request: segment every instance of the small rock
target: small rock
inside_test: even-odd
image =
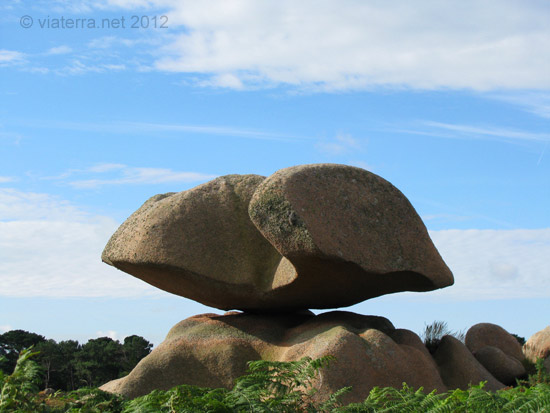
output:
[[[476,359],[465,345],[457,339],[448,335],[442,338],[438,347],[433,355],[434,359],[439,367],[439,370],[444,383],[450,389],[454,389],[459,388],[464,390],[468,389],[469,385],[477,385],[482,381],[488,381],[483,389],[495,391],[506,386],[490,374],[490,372],[480,363]]]
[[[508,356],[513,357],[521,362],[525,358],[522,351],[522,348],[517,339],[500,326],[489,323],[480,323],[471,327],[467,332],[465,338],[465,344],[472,353],[475,353],[484,347],[491,346],[498,348]]]
[[[525,367],[523,365],[519,360],[506,354],[499,348],[491,346],[485,346],[475,352],[474,355],[477,360],[498,380],[507,385],[513,385],[516,383],[516,379],[523,377],[526,373]]]

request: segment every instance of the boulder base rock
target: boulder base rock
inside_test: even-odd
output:
[[[426,392],[436,389],[441,392],[447,390],[440,377],[437,368],[425,350],[419,346],[420,339],[410,331],[396,330],[386,318],[336,311],[316,316],[309,312],[289,315],[262,315],[230,312],[224,315],[206,314],[195,316],[185,320],[173,327],[162,344],[155,348],[151,354],[142,360],[128,376],[105,384],[100,389],[133,398],[146,394],[155,389],[168,389],[181,383],[207,387],[232,387],[234,380],[245,373],[247,361],[260,359],[276,361],[298,360],[305,356],[316,358],[327,355],[334,355],[337,360],[321,372],[319,399],[325,398],[334,391],[346,386],[353,386],[353,392],[347,395],[346,402],[363,401],[374,386],[392,386],[400,388],[404,382],[416,388],[423,386]]]

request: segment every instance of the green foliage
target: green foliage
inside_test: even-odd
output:
[[[544,364],[544,359],[539,358],[535,363],[531,363],[525,360],[524,365],[528,373],[528,378],[525,380],[519,380],[518,383],[519,385],[528,386],[535,386],[539,384],[545,384],[550,385],[550,372],[548,372]]]
[[[425,394],[421,389],[415,390],[404,384],[401,390],[390,388],[374,388],[363,403],[350,404],[334,411],[338,412],[416,412],[439,413],[493,412],[497,413],[512,412],[545,412],[550,410],[550,384],[538,384],[532,387],[519,387],[491,392],[483,390],[484,382],[467,390],[458,389],[444,394],[431,393]]]
[[[30,412],[34,412],[34,400],[38,391],[42,373],[39,364],[29,359],[39,353],[33,352],[31,348],[21,351],[13,372],[10,376],[0,372],[0,385],[1,389],[0,398],[0,412],[9,411]]]
[[[232,389],[213,389],[182,385],[167,391],[154,391],[145,396],[129,401],[93,388],[81,389],[64,394],[59,393],[46,397],[37,394],[42,372],[39,364],[30,358],[37,356],[37,352],[23,350],[19,358],[14,371],[9,377],[0,372],[0,383],[2,390],[0,401],[0,412],[89,413],[99,413],[103,412],[118,413],[209,412],[213,413],[250,412],[264,413],[273,412],[427,412],[435,413],[452,412],[541,412],[550,411],[550,381],[541,360],[537,365],[538,375],[532,381],[543,380],[533,385],[522,385],[493,392],[485,391],[482,383],[465,390],[456,390],[441,394],[434,392],[427,394],[421,388],[416,390],[404,384],[401,389],[375,387],[363,402],[342,406],[339,397],[351,389],[347,388],[334,393],[325,403],[316,402],[314,398],[316,379],[334,358],[327,357],[316,360],[307,358],[291,362],[276,362],[260,361],[250,362],[247,374],[237,380]]]
[[[429,351],[433,354],[439,345],[443,337],[447,335],[451,335],[461,341],[464,341],[465,333],[461,331],[456,332],[449,329],[447,323],[443,321],[434,321],[431,325],[426,325],[421,337],[425,345]]]

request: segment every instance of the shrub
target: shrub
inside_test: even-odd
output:
[[[461,331],[455,332],[450,330],[446,322],[442,321],[434,321],[431,325],[426,325],[421,337],[426,347],[427,347],[431,354],[433,354],[439,345],[441,340],[445,335],[449,335],[453,336],[459,340],[464,342],[465,333]]]

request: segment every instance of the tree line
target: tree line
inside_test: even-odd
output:
[[[7,376],[13,372],[20,352],[26,348],[33,346],[33,351],[39,352],[35,359],[43,369],[43,379],[42,388],[69,391],[84,387],[97,387],[111,380],[127,375],[136,365],[140,360],[151,352],[153,344],[140,336],[134,335],[125,338],[123,342],[106,337],[91,339],[86,343],[81,345],[78,341],[68,340],[57,342],[41,335],[22,330],[12,330],[0,335],[0,368]]]

